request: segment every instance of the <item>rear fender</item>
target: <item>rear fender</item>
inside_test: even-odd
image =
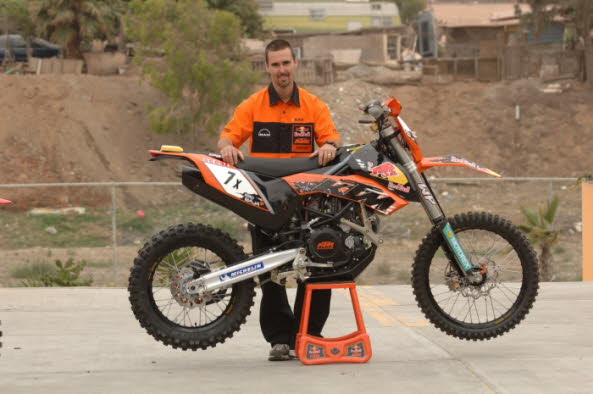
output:
[[[442,166],[460,166],[467,167],[476,171],[484,173],[493,176],[501,178],[501,175],[487,168],[483,167],[476,163],[468,160],[459,156],[453,155],[447,155],[445,156],[423,158],[418,164],[418,168],[419,172],[423,172],[433,167]]]
[[[264,211],[273,211],[267,200],[259,188],[244,171],[233,166],[209,154],[172,152],[151,150],[150,154],[154,157],[150,160],[173,159],[186,160],[193,164],[201,174],[201,179],[208,185],[234,199],[257,208]],[[190,171],[184,170],[182,177],[190,175]],[[192,177],[196,179],[196,173],[191,173]]]

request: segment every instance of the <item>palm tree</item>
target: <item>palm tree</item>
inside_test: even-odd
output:
[[[554,261],[552,252],[552,248],[559,240],[560,229],[554,224],[560,200],[557,196],[553,196],[542,206],[540,205],[537,210],[522,206],[521,211],[528,221],[528,225],[518,225],[528,236],[533,244],[539,247],[541,250],[539,258],[540,262],[540,270],[542,281],[549,281],[553,279],[552,268]]]
[[[66,58],[82,58],[81,46],[96,38],[109,38],[114,36],[119,32],[120,24],[120,17],[124,10],[122,0],[33,0],[31,7],[33,18],[37,26],[38,34],[54,41],[63,46]]]

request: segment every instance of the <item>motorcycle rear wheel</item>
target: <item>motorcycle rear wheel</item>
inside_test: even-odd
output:
[[[233,265],[247,258],[242,249],[228,234],[209,226],[189,223],[170,227],[154,236],[140,251],[131,270],[128,289],[130,302],[135,316],[143,328],[157,340],[176,348],[196,350],[213,347],[231,337],[245,321],[253,304],[255,282],[251,279],[236,283],[230,287],[216,292],[206,299],[183,293],[184,281],[195,279],[200,275]]]
[[[472,212],[454,216],[449,221],[470,260],[476,268],[485,274],[481,282],[473,283],[460,274],[444,249],[444,239],[439,229],[435,228],[425,237],[417,252],[413,266],[412,283],[417,303],[425,315],[436,327],[448,334],[465,340],[482,340],[494,338],[505,333],[513,328],[526,316],[533,304],[538,292],[538,264],[535,252],[524,234],[510,222],[498,216],[482,212]]]

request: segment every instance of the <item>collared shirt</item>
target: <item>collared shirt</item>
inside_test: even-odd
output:
[[[246,140],[250,138],[250,155],[254,157],[283,158],[310,156],[314,149],[314,142],[320,147],[327,141],[339,141],[340,137],[331,118],[330,111],[324,102],[304,89],[298,87],[295,82],[292,96],[287,102],[283,102],[272,84],[252,95],[238,106],[231,121],[227,124],[220,137],[229,138],[235,147],[240,147]]]

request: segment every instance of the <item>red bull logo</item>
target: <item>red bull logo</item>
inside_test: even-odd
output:
[[[398,176],[399,172],[394,164],[389,162],[387,162],[375,167],[371,169],[371,175],[378,177],[385,178],[387,178],[393,176]]]

